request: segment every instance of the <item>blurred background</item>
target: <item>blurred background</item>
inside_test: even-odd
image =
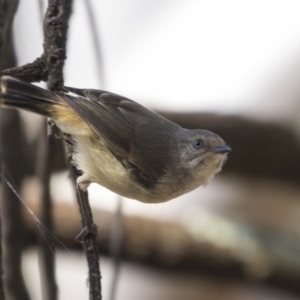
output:
[[[89,191],[95,222],[99,227],[99,236],[104,299],[108,299],[114,271],[111,249],[120,244],[121,261],[116,299],[191,299],[234,299],[291,300],[300,298],[300,118],[300,34],[299,1],[237,0],[183,1],[177,0],[143,1],[133,0],[121,1],[75,0],[69,25],[68,54],[65,69],[65,84],[73,87],[105,89],[125,96],[138,102],[187,128],[204,128],[218,133],[233,149],[223,170],[208,186],[163,204],[144,204],[128,199],[122,199],[104,188],[92,184]],[[81,228],[74,191],[59,146],[53,164],[51,191],[54,202],[55,235],[70,249],[65,251],[52,237],[46,237],[51,246],[57,247],[56,268],[60,299],[88,299],[88,289],[86,285],[87,270],[85,259],[79,245],[72,241]],[[14,42],[18,66],[31,62],[42,53],[43,38],[40,11],[46,9],[47,1],[20,1],[13,25]],[[37,229],[31,216],[25,216],[32,235],[23,257],[23,271],[32,299],[41,299],[40,277],[34,233]],[[32,155],[40,132],[41,119],[33,114],[22,113],[22,120]],[[34,176],[29,175],[22,183],[22,196],[38,215],[38,185]],[[116,211],[120,200],[124,209],[122,219],[116,219]],[[86,4],[88,2],[94,21],[94,32]],[[31,154],[26,164],[35,166],[35,160]],[[114,241],[115,231],[121,240]],[[122,229],[116,231],[117,222]]]

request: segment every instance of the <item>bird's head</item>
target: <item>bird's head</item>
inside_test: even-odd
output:
[[[195,178],[195,181],[199,181],[199,185],[207,184],[212,179],[214,175],[220,171],[227,157],[227,153],[231,151],[231,148],[225,144],[224,140],[216,134],[207,130],[190,130],[184,129],[178,133],[178,152],[180,168],[184,169],[186,173]]]

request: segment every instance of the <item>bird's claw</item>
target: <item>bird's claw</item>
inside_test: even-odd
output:
[[[86,192],[88,188],[91,183],[90,178],[90,176],[86,174],[83,174],[83,175],[77,178],[77,185],[80,189],[81,191]]]

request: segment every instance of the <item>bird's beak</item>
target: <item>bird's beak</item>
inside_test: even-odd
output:
[[[231,147],[230,147],[226,145],[222,145],[224,146],[220,146],[213,149],[212,150],[213,153],[224,154],[230,152],[232,150]]]

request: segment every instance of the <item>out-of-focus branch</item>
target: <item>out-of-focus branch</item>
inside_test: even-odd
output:
[[[52,232],[53,223],[52,220],[52,203],[50,193],[51,160],[52,154],[52,148],[47,139],[47,125],[46,120],[43,120],[39,141],[37,174],[40,182],[41,192],[40,196],[41,212],[40,220],[47,229]],[[38,232],[40,251],[39,255],[40,259],[41,278],[43,298],[45,300],[53,300],[57,299],[57,286],[55,278],[55,266],[54,249],[50,248],[41,231]]]
[[[1,214],[3,227],[2,232],[4,252],[1,258],[4,264],[4,289],[1,283],[1,293],[0,298],[4,299],[4,290],[8,299],[17,300],[29,300],[29,296],[24,283],[21,270],[21,255],[24,248],[27,230],[24,224],[21,212],[20,202],[4,180],[2,181]],[[0,111],[0,120],[1,124],[0,129],[1,143],[0,141],[1,153],[2,178],[10,176],[9,180],[14,182],[16,189],[19,189],[21,183],[25,172],[25,138],[22,131],[19,114],[18,112],[12,110]],[[11,67],[13,67],[16,63],[12,40],[12,35],[11,26],[18,4],[18,0],[7,1],[1,0],[0,3],[0,57],[1,69]],[[9,170],[9,175],[6,171]]]
[[[7,298],[15,300],[22,299],[30,299],[23,280],[21,266],[21,257],[25,242],[27,229],[24,225],[21,213],[21,203],[3,179],[2,184],[2,200],[1,205],[3,225],[4,259],[4,275],[5,289],[7,294]],[[25,156],[25,149],[24,145],[26,144],[24,136],[22,132],[22,125],[18,112],[10,110],[3,112],[3,109],[0,113],[1,124],[0,129],[1,141],[2,175],[7,178],[9,173],[9,180],[14,183],[14,188],[19,189],[25,172],[24,168]]]
[[[101,41],[100,37],[100,33],[98,32],[96,22],[95,15],[92,8],[92,4],[90,0],[86,0],[84,1],[86,8],[90,27],[93,41],[94,48],[96,61],[97,63],[97,72],[99,80],[99,84],[102,89],[105,89],[105,83],[104,68],[103,55]]]
[[[278,289],[286,290],[300,295],[299,281],[300,277],[300,259],[299,238],[295,238],[295,232],[286,233],[258,225],[251,225],[247,222],[227,216],[222,216],[202,210],[196,210],[184,221],[159,221],[148,218],[126,215],[124,219],[124,238],[122,242],[122,258],[137,263],[178,272],[191,272],[202,276],[208,274],[213,275],[219,280],[226,280],[236,278],[242,281],[255,280],[263,284],[269,284]],[[56,202],[54,206],[54,232],[62,242],[70,248],[78,249],[78,245],[72,238],[79,228],[79,217],[75,208],[68,204]],[[111,241],[111,230],[113,219],[112,213],[94,209],[94,218],[101,229],[98,236],[99,245],[101,253],[108,254]],[[38,202],[36,206],[31,206],[38,216]],[[31,223],[30,227],[34,229],[34,225],[31,218],[27,218]]]

